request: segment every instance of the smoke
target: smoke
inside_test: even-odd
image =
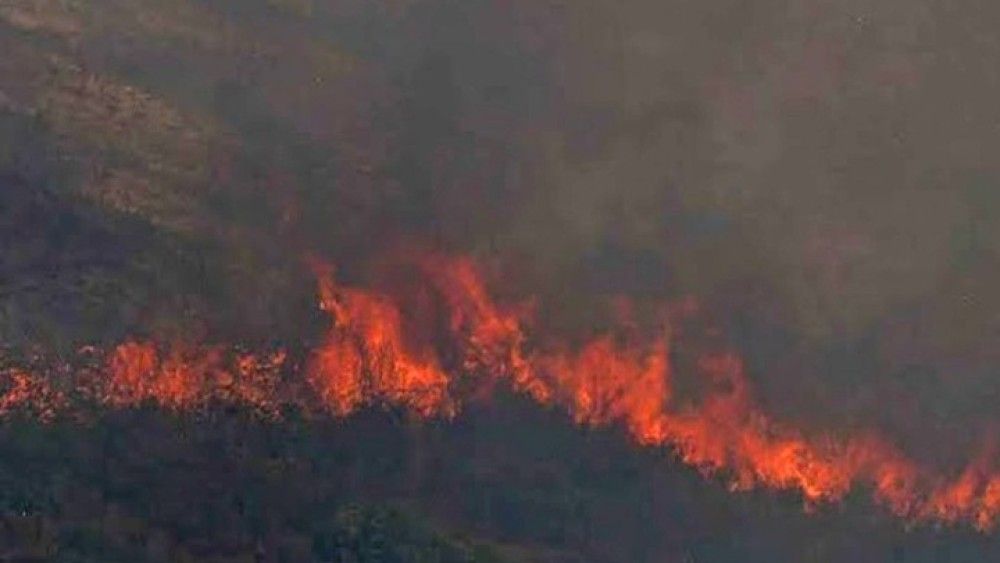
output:
[[[896,6],[879,3],[773,2],[700,5],[637,1],[622,6],[590,1],[561,6],[514,3],[415,3],[400,14],[382,64],[394,70],[397,101],[390,103],[389,177],[399,189],[398,207],[386,221],[443,246],[497,258],[508,268],[513,292],[542,296],[545,322],[559,330],[584,333],[605,322],[596,303],[617,293],[651,301],[694,295],[704,302],[713,319],[748,356],[749,370],[769,407],[790,417],[822,425],[877,425],[927,457],[963,460],[991,426],[992,370],[996,275],[991,193],[998,173],[987,148],[996,144],[995,82],[987,69],[998,55],[978,14],[946,10],[932,2]]]
[[[694,296],[704,307],[702,339],[738,351],[763,412],[811,429],[874,429],[916,459],[931,458],[955,471],[980,452],[994,420],[998,268],[996,218],[997,77],[990,4],[954,10],[935,2],[666,2],[658,1],[553,3],[519,1],[295,2],[188,3],[174,11],[116,2],[60,16],[74,25],[47,26],[42,13],[4,12],[5,22],[64,41],[56,68],[36,103],[63,151],[100,161],[78,181],[90,204],[133,215],[197,248],[202,270],[184,281],[184,292],[197,293],[206,333],[248,340],[309,341],[325,321],[312,307],[311,277],[301,257],[316,253],[338,264],[337,278],[362,287],[385,282],[372,263],[412,242],[476,258],[502,281],[494,291],[514,302],[535,300],[537,333],[584,343],[621,319],[602,304],[627,295],[642,323],[652,324],[662,305]],[[147,117],[164,115],[182,134],[124,136],[101,130],[100,123],[125,116],[133,131],[175,131]],[[134,112],[100,109],[107,93]],[[586,359],[546,363],[571,370]],[[156,104],[121,84],[152,93]],[[687,351],[673,349],[682,370]],[[146,317],[127,325],[142,332]],[[333,403],[352,404],[350,392]]]

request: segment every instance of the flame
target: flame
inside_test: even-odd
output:
[[[46,379],[35,374],[19,369],[14,369],[2,374],[0,384],[4,390],[0,397],[0,418],[4,418],[20,412],[26,412],[45,422],[55,419],[58,413],[66,408],[67,402],[65,395],[52,387]]]
[[[314,260],[320,307],[329,317],[330,327],[300,366],[284,350],[256,353],[219,346],[163,344],[134,340],[115,346],[90,366],[56,376],[19,368],[0,369],[0,419],[26,414],[46,422],[79,410],[88,402],[102,408],[123,409],[148,404],[174,411],[191,411],[216,403],[239,405],[268,417],[280,418],[283,407],[294,406],[316,415],[346,416],[368,406],[395,406],[421,417],[452,417],[466,399],[502,383],[544,405],[563,410],[579,424],[591,426],[620,425],[638,445],[670,449],[682,461],[709,475],[723,475],[737,491],[758,487],[799,492],[808,508],[838,501],[854,488],[866,488],[889,512],[910,520],[951,524],[966,522],[983,531],[993,529],[1000,513],[1000,472],[990,467],[991,451],[971,461],[964,471],[950,479],[918,464],[874,433],[810,435],[770,417],[756,402],[741,357],[728,350],[702,356],[694,369],[706,389],[696,401],[676,396],[670,323],[653,335],[644,334],[630,318],[628,302],[616,303],[622,326],[576,346],[552,338],[532,347],[531,304],[501,305],[491,295],[473,259],[430,253],[408,257],[417,267],[420,287],[434,296],[435,321],[423,326],[401,298],[389,292],[338,284],[332,267]],[[690,316],[696,308],[687,300],[671,310]]]
[[[610,337],[604,336],[587,343],[578,354],[562,351],[538,357],[539,370],[549,375],[560,401],[565,404],[578,423],[596,425],[622,422],[639,443],[647,445],[662,444],[667,440],[667,419],[664,415],[666,402],[669,397],[667,346],[662,340],[653,343],[646,349],[617,346]]]
[[[433,350],[419,348],[404,337],[401,309],[389,298],[360,289],[339,287],[333,280],[331,268],[320,273],[320,307],[332,317],[333,327],[324,344],[316,351],[308,372],[310,381],[336,414],[344,415],[371,401],[381,401],[405,406],[424,416],[452,413],[448,392],[450,377],[438,364]]]

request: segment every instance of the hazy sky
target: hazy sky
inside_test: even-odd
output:
[[[351,276],[356,264],[401,238],[419,238],[501,262],[511,275],[510,294],[542,294],[552,325],[587,331],[597,302],[616,293],[654,301],[693,294],[706,305],[709,317],[747,357],[764,402],[781,415],[879,425],[936,446],[988,425],[1000,387],[996,372],[1000,303],[997,146],[1000,134],[1000,49],[992,20],[1000,10],[987,2],[766,0],[676,1],[312,1],[135,3],[110,1],[82,7],[60,2],[23,3],[0,11],[8,25],[32,35],[1,37],[20,53],[3,64],[5,105],[36,107],[54,133],[90,159],[76,186],[87,200],[147,220],[159,230],[220,245],[230,279],[204,307],[229,299],[235,326],[297,325],[309,297],[289,308],[287,295],[309,287],[280,273],[301,249],[329,252]],[[108,113],[103,98],[137,110]]]

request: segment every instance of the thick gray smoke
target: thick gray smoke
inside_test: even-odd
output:
[[[547,293],[569,325],[582,323],[593,295],[673,296],[691,294],[706,302],[746,355],[766,401],[788,416],[883,427],[921,454],[964,457],[987,430],[999,387],[995,376],[1000,277],[996,223],[998,166],[991,150],[1000,140],[997,66],[1000,49],[985,15],[999,11],[985,4],[956,10],[940,2],[627,2],[440,4],[411,29],[432,29],[402,91],[419,118],[403,150],[420,171],[435,171],[426,178],[429,209],[421,226],[464,248],[519,256],[533,290]]]
[[[912,440],[911,449],[953,443],[964,454],[988,425],[1000,386],[996,374],[1000,300],[997,162],[994,153],[1000,134],[1000,49],[991,20],[1000,10],[983,1],[956,7],[932,0],[835,2],[826,0],[565,2],[413,0],[396,2],[281,0],[236,2],[195,2],[18,3],[2,8],[4,45],[19,56],[1,62],[0,102],[5,120],[4,169],[20,166],[18,182],[47,182],[100,209],[148,225],[174,263],[194,269],[172,291],[152,269],[165,262],[161,254],[119,259],[140,280],[135,309],[106,313],[97,324],[123,332],[178,311],[253,337],[295,335],[313,305],[298,256],[311,251],[333,257],[347,280],[362,275],[365,260],[403,240],[421,240],[502,264],[512,295],[541,294],[547,321],[565,330],[588,330],[597,301],[620,294],[651,301],[693,295],[706,304],[709,317],[746,356],[763,401],[780,415],[815,420],[818,425],[873,424]],[[57,153],[34,157],[9,147],[25,128]],[[9,298],[8,337],[21,326],[10,319],[34,314]],[[12,162],[51,162],[49,179]]]

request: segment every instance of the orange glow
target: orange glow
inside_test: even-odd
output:
[[[981,530],[992,529],[1000,512],[1000,473],[990,466],[991,456],[981,456],[951,479],[919,465],[875,434],[812,435],[772,419],[756,402],[740,356],[724,351],[703,355],[692,374],[705,387],[696,399],[678,397],[670,349],[676,345],[668,327],[645,334],[633,319],[627,299],[614,302],[619,327],[576,346],[549,334],[540,344],[533,344],[530,306],[502,305],[492,298],[481,272],[470,258],[425,253],[405,258],[417,266],[417,284],[434,314],[418,314],[408,309],[406,296],[337,283],[330,266],[314,262],[319,288],[319,306],[330,318],[330,327],[300,366],[288,361],[286,352],[254,353],[220,346],[172,345],[129,340],[113,348],[93,367],[67,376],[67,384],[56,388],[55,379],[22,369],[0,370],[0,418],[21,413],[47,421],[71,413],[88,399],[99,407],[122,409],[148,404],[175,411],[199,409],[215,403],[240,405],[268,417],[279,417],[284,406],[297,406],[307,413],[345,416],[367,407],[399,407],[421,417],[454,416],[469,397],[502,383],[546,406],[563,410],[578,423],[590,426],[619,425],[639,445],[664,448],[705,474],[726,477],[735,491],[758,487],[799,492],[808,508],[839,500],[855,487],[866,488],[891,513],[914,521],[967,522]],[[670,309],[692,316],[697,311],[689,299]]]
[[[559,400],[565,404],[577,422],[594,425],[622,422],[639,443],[646,445],[663,444],[666,438],[665,404],[668,399],[669,389],[667,351],[666,342],[660,341],[651,344],[648,350],[626,348],[616,345],[610,337],[601,337],[586,344],[579,353],[561,352],[538,358],[540,370],[549,375]]]
[[[525,355],[524,307],[517,309],[503,309],[491,299],[480,274],[472,261],[466,258],[451,258],[434,255],[423,258],[422,267],[447,303],[449,326],[452,338],[463,347],[463,369],[493,378],[508,378],[514,388],[541,402],[551,401],[552,392],[547,383],[538,378],[532,364]]]
[[[0,373],[0,418],[10,416],[16,413],[23,413],[32,415],[45,422],[52,420],[68,406],[65,395],[52,387],[46,379],[35,374],[17,369]]]
[[[432,350],[417,350],[406,340],[402,326],[402,314],[394,302],[387,297],[360,289],[336,286],[331,269],[320,270],[320,307],[332,317],[333,327],[325,342],[315,353],[309,371],[310,382],[335,413],[346,415],[367,402],[381,401],[404,406],[421,415],[449,414],[451,410],[448,390],[450,378],[440,367]]]

